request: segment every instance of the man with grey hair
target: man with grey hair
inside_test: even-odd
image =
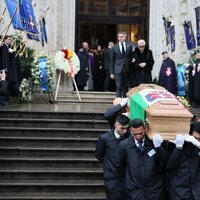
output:
[[[110,74],[111,79],[115,79],[116,85],[116,97],[126,97],[126,94],[128,90],[128,82],[130,69],[131,61],[132,48],[132,44],[126,41],[126,36],[127,36],[125,32],[119,32],[118,35],[118,43],[112,47],[111,56],[110,70],[111,76]]]
[[[130,83],[130,87],[135,87],[142,83],[152,83],[152,77],[151,72],[153,68],[154,62],[152,51],[147,47],[146,43],[143,39],[139,39],[137,43],[137,47],[135,49],[132,54],[132,63],[130,80],[129,85]]]

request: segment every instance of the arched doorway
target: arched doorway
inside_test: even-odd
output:
[[[79,48],[82,41],[87,41],[92,49],[98,45],[107,46],[108,41],[116,42],[116,36],[118,31],[125,31],[128,36],[128,40],[134,43],[140,38],[143,38],[148,41],[149,29],[148,25],[149,19],[149,1],[143,0],[77,0],[76,3],[76,49]]]

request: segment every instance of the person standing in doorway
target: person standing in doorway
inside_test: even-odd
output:
[[[110,74],[110,64],[111,50],[114,45],[114,43],[113,42],[109,42],[108,45],[108,47],[104,50],[103,55],[104,53],[104,63],[105,77],[106,75],[104,85],[104,91],[109,91],[110,89],[110,81],[111,83]]]
[[[112,47],[111,54],[110,73],[110,75],[111,79],[115,79],[116,85],[116,97],[126,97],[126,94],[128,90],[128,84],[130,67],[131,63],[132,45],[132,44],[126,41],[126,38],[127,36],[125,32],[119,32],[118,35],[118,43]]]
[[[89,60],[88,51],[89,47],[87,42],[83,42],[82,44],[82,48],[78,50],[77,55],[80,61],[80,70],[76,76],[75,77],[75,81],[76,79],[77,86],[80,91],[83,91],[85,86],[86,86],[88,78],[87,71],[88,73],[89,65]]]
[[[133,52],[132,58],[131,77],[130,83],[130,87],[135,87],[141,84],[142,83],[152,83],[152,77],[151,72],[153,68],[154,62],[152,51],[148,48],[145,41],[141,39],[137,42],[137,46]]]

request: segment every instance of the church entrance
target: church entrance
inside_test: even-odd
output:
[[[113,80],[109,80],[109,66],[104,66],[105,60],[104,52],[107,47],[109,42],[117,43],[117,34],[119,31],[123,31],[127,33],[127,40],[131,42],[136,44],[139,38],[145,39],[148,44],[149,26],[148,28],[149,20],[149,0],[76,0],[76,32],[75,49],[77,50],[81,48],[81,43],[86,42],[89,44],[90,52],[89,51],[90,59],[88,67],[86,65],[87,75],[87,83],[83,90],[106,91],[115,91],[115,84]],[[105,86],[109,83],[110,86]],[[99,51],[98,49],[102,49]],[[85,66],[81,66],[82,68]]]
[[[136,43],[138,39],[143,38],[148,42],[149,29],[148,25],[149,19],[149,1],[143,0],[77,0],[76,3],[76,49],[78,49],[83,41],[87,41],[92,49],[98,45],[107,46],[108,41],[116,42],[117,38],[117,31],[125,31],[128,37],[127,39],[132,42]]]

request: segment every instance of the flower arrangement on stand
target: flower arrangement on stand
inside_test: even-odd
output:
[[[24,78],[21,83],[19,88],[20,94],[20,101],[24,102],[28,102],[28,103],[32,102],[33,98],[34,89],[39,88],[40,91],[45,92],[42,88],[41,90],[41,81],[42,75],[39,64],[41,59],[45,59],[46,64],[45,66],[47,74],[48,86],[49,89],[48,90],[49,92],[52,88],[53,82],[53,78],[54,74],[53,73],[53,69],[54,63],[52,59],[42,52],[37,56],[35,57],[30,66],[31,66],[30,70],[31,72],[29,76],[29,77]]]
[[[75,52],[71,51],[72,50],[66,49],[64,48],[56,53],[55,60],[55,69],[60,71],[58,78],[57,86],[55,96],[55,101],[57,98],[60,81],[61,74],[62,70],[67,76],[72,78],[74,84],[79,98],[79,100],[81,100],[76,84],[74,77],[78,72],[80,69],[80,62],[78,57]]]
[[[49,86],[50,90],[52,89],[54,73],[53,71],[54,61],[44,53],[42,51],[34,60],[34,64],[31,70],[32,74],[32,76],[33,86],[40,87],[41,83],[42,74],[40,68],[39,64],[41,59],[45,59],[46,65],[45,67],[47,70],[48,88]]]

